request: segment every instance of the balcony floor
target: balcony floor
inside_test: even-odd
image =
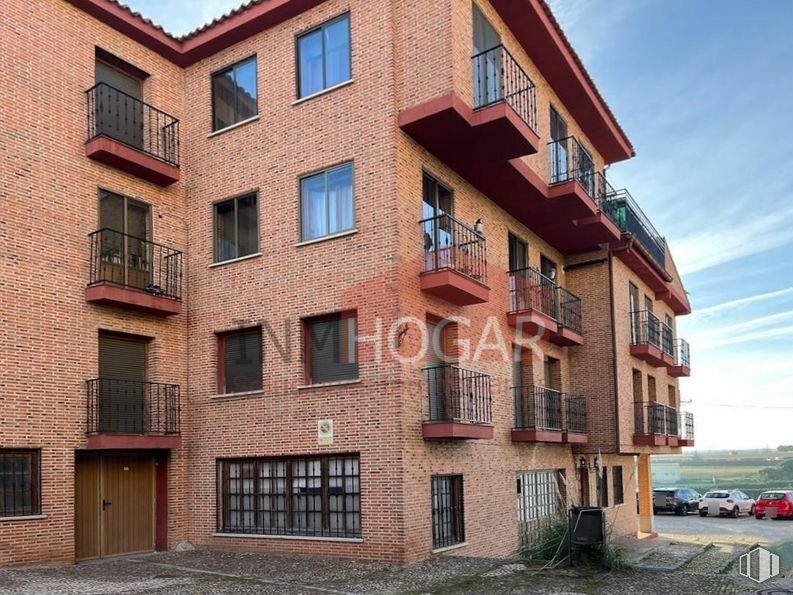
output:
[[[658,368],[666,366],[667,364],[661,349],[653,345],[647,343],[631,344],[630,347],[630,354],[638,359],[646,362],[652,366]]]
[[[124,450],[139,449],[143,450],[158,449],[175,449],[181,446],[181,435],[143,434],[113,434],[100,433],[87,435],[86,445],[86,449],[91,450]]]
[[[493,424],[479,424],[449,421],[427,421],[422,423],[422,435],[425,440],[435,440],[450,439],[454,440],[469,439],[493,439]]]
[[[690,377],[691,372],[690,367],[681,365],[674,365],[668,367],[667,372],[670,376],[675,377]]]
[[[85,298],[87,302],[108,306],[129,309],[142,312],[167,316],[180,314],[182,310],[182,301],[148,293],[144,291],[107,283],[100,283],[86,287]]]
[[[550,430],[528,429],[514,428],[511,432],[511,438],[513,442],[532,442],[555,443],[564,443],[564,433],[560,430]]]
[[[633,437],[633,444],[639,446],[663,446],[667,445],[667,437],[663,435],[656,435],[634,434]]]
[[[420,277],[420,286],[422,291],[430,294],[460,306],[464,306],[483,303],[489,300],[490,288],[476,280],[453,269],[440,270],[422,273]]]
[[[144,153],[130,146],[105,136],[99,135],[86,142],[85,146],[86,156],[91,159],[121,170],[162,186],[168,186],[179,180],[180,176],[179,168]]]

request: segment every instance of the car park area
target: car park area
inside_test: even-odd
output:
[[[711,516],[701,517],[694,512],[686,516],[666,515],[658,515],[654,517],[655,525],[655,531],[660,534],[699,536],[705,541],[720,536],[728,536],[752,543],[771,544],[793,538],[793,520],[783,519],[774,520],[770,519],[759,520],[747,515],[743,515],[737,518]]]

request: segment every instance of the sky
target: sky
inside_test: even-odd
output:
[[[608,174],[615,186],[628,188],[659,231],[666,236],[695,312],[678,320],[678,335],[691,343],[692,378],[681,379],[682,408],[695,414],[697,449],[772,447],[793,443],[793,41],[793,0],[548,0],[555,14],[636,149],[637,157],[611,167]],[[239,0],[129,0],[131,6],[175,34],[185,33],[239,5]]]

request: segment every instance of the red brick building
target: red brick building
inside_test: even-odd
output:
[[[633,148],[543,1],[256,0],[180,39],[111,0],[11,0],[0,24],[0,180],[4,207],[0,222],[0,404],[0,564],[77,560],[169,548],[185,539],[201,546],[410,561],[442,551],[460,555],[505,556],[540,535],[544,524],[575,504],[603,505],[612,534],[634,534],[639,527],[633,492],[639,486],[642,530],[652,531],[648,456],[693,444],[693,420],[681,412],[677,378],[689,374],[688,346],[675,333],[675,317],[691,311],[666,243],[627,192],[610,187],[603,167],[633,156]]]

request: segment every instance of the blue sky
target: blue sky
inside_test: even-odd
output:
[[[692,344],[692,378],[680,381],[684,407],[696,414],[697,448],[742,448],[793,443],[793,94],[793,2],[786,0],[718,0],[549,0],[554,11],[637,150],[637,158],[611,167],[609,175],[616,186],[627,187],[669,242],[696,312],[678,320],[678,333]],[[240,4],[235,0],[130,0],[131,6],[175,34],[184,33]]]

